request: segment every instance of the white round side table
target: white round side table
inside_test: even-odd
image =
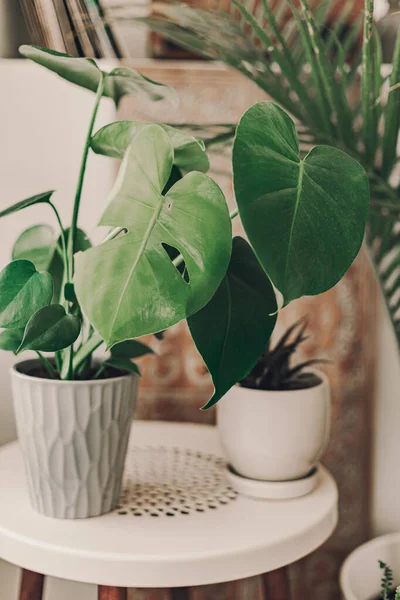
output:
[[[38,515],[30,506],[25,484],[22,457],[17,442],[0,448],[0,558],[23,568],[20,600],[41,600],[45,575],[99,585],[99,600],[126,600],[128,587],[173,588],[172,598],[188,599],[189,587],[239,579],[263,573],[269,600],[288,600],[290,595],[285,566],[313,551],[331,535],[337,522],[337,488],[330,474],[322,467],[317,488],[309,496],[288,500],[257,500],[240,496],[230,487],[225,475],[225,464],[215,428],[203,425],[136,421],[132,428],[120,505],[114,512],[100,517],[81,520],[57,520]]]

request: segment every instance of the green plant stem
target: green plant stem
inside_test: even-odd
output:
[[[104,91],[105,75],[101,73],[101,78],[97,89],[95,102],[85,142],[75,196],[73,210],[71,225],[68,238],[67,256],[68,264],[68,271],[66,275],[66,281],[71,283],[74,272],[74,252],[78,218],[82,192],[88,157],[93,131],[101,99]],[[74,369],[73,365],[74,353],[73,345],[65,350],[63,360],[63,364],[61,372],[61,379],[66,380],[73,379]],[[67,309],[69,313],[69,303],[67,303]]]
[[[100,103],[104,91],[105,77],[103,73],[102,75],[97,89],[95,103],[90,122],[87,134],[82,158],[75,197],[71,225],[68,240],[68,254],[69,266],[68,281],[72,280],[74,270],[73,259],[78,218],[82,192],[88,157],[94,126]]]
[[[54,353],[56,354],[54,355],[56,364],[58,371],[61,371],[62,367],[62,356],[60,351]]]
[[[102,363],[94,375],[92,379],[94,379],[92,380],[98,379],[105,369],[106,366],[105,363]]]
[[[41,352],[37,351],[37,354],[39,358],[46,370],[48,374],[51,379],[55,379],[57,375],[57,374],[54,368],[51,363]]]
[[[109,233],[101,242],[101,244],[105,243],[115,238],[121,233],[127,230],[123,227],[117,227],[112,230]]]
[[[66,234],[58,211],[54,204],[50,200],[48,203],[54,211],[57,221],[61,231],[61,236],[60,234],[61,239],[62,255],[64,263],[64,270],[67,274],[69,271],[69,265],[67,249],[66,238]]]
[[[372,82],[373,78],[371,48],[370,47],[372,38],[373,28],[373,22],[374,0],[365,0],[365,10],[362,55],[362,76],[361,81],[362,103],[363,131],[365,151],[365,160],[367,164],[372,164],[374,157],[374,145],[371,139],[371,129],[373,129],[373,121],[371,113],[373,112],[372,101],[373,97]]]
[[[92,354],[97,348],[99,348],[104,341],[97,332],[94,332],[92,336],[86,341],[76,353],[73,359],[73,364],[72,366],[74,373],[88,356]]]

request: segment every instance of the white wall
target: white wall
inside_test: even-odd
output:
[[[0,105],[0,210],[22,199],[49,189],[57,189],[54,200],[65,223],[69,222],[81,153],[94,100],[93,94],[67,83],[48,71],[24,60],[0,60],[0,80],[1,84]],[[115,173],[115,164],[107,159],[93,155],[89,160],[87,178],[83,192],[82,217],[81,225],[90,233],[96,222]],[[9,262],[11,247],[18,234],[26,227],[35,223],[48,222],[56,226],[55,220],[50,209],[44,206],[31,208],[0,220],[0,269]],[[11,354],[0,351],[0,444],[10,441],[15,435],[8,370],[15,359]],[[95,591],[93,587],[53,580],[49,582],[46,597],[61,600],[77,597],[81,600],[95,600]],[[18,570],[0,561],[0,598],[17,599]],[[97,123],[98,127],[115,119],[115,110],[111,100],[105,99],[101,108]]]
[[[378,356],[379,360],[377,386],[375,400],[374,439],[372,481],[372,519],[373,531],[377,535],[396,531],[400,531],[400,513],[399,502],[400,478],[400,358],[391,324],[382,300],[380,307]]]

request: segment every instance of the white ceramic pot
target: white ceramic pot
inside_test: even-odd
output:
[[[30,498],[33,507],[39,512],[47,516],[59,518],[79,518],[95,516],[111,511],[118,504],[129,435],[137,396],[138,377],[131,373],[108,379],[88,381],[63,381],[46,379],[29,375],[37,361],[29,360],[18,363],[11,371],[13,398],[18,435],[23,454]]]
[[[302,390],[284,391],[270,391],[250,389],[236,385],[217,404],[218,426],[221,442],[228,460],[235,471],[244,477],[266,481],[285,481],[299,479],[309,474],[318,461],[328,442],[330,429],[330,391],[328,379],[324,374],[317,372],[322,382],[314,387]]]
[[[393,586],[400,585],[400,533],[395,533],[382,536],[374,539],[360,546],[349,555],[343,564],[340,575],[340,585],[344,600],[371,600],[380,596],[380,581],[382,576],[382,572],[377,562],[381,560],[387,564],[392,568],[394,575],[394,579]]]

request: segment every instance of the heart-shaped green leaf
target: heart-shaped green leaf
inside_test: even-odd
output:
[[[131,121],[118,121],[105,126],[98,131],[92,138],[91,145],[94,152],[111,157],[122,159],[133,138],[150,123]],[[174,151],[174,163],[182,172],[186,173],[194,170],[203,172],[207,172],[209,168],[209,161],[205,149],[204,143],[198,140],[185,132],[167,125],[160,125],[166,132],[172,143]]]
[[[61,236],[57,238],[53,229],[47,225],[35,225],[22,233],[15,243],[13,248],[12,255],[13,260],[28,260],[32,262],[39,271],[45,270],[49,271],[53,279],[53,303],[59,301],[64,269],[62,254]],[[85,232],[78,228],[76,232],[75,241],[74,252],[82,251],[91,247],[91,244]],[[68,241],[69,229],[66,229],[66,242]]]
[[[18,328],[16,329],[7,329],[3,330],[0,334],[0,349],[10,351],[16,353],[20,345],[23,338],[24,332],[24,328]]]
[[[235,193],[243,226],[258,258],[274,284],[283,295],[285,304],[304,295],[314,295],[326,291],[340,280],[356,256],[362,243],[368,210],[369,198],[368,178],[361,165],[338,149],[325,146],[318,146],[312,149],[303,161],[299,156],[299,143],[294,123],[284,111],[271,102],[260,102],[249,109],[243,116],[238,126],[233,149],[233,168]]]
[[[140,376],[141,374],[138,366],[134,363],[127,359],[111,358],[107,360],[106,359],[105,364],[114,367],[123,371],[129,371],[134,373]]]
[[[64,308],[56,303],[42,308],[31,317],[26,326],[23,339],[17,351],[19,353],[25,350],[32,350],[46,352],[56,352],[73,344],[79,335],[80,331],[80,322],[78,318],[72,315],[67,315]]]
[[[12,256],[13,260],[28,260],[32,262],[38,271],[48,270],[52,260],[56,248],[57,242],[53,228],[48,225],[43,224],[31,227],[24,231],[19,237],[15,243],[12,252]]]
[[[111,348],[111,354],[113,358],[126,359],[130,359],[137,358],[144,355],[153,353],[153,350],[148,346],[136,340],[126,340],[126,341],[116,344]]]
[[[231,224],[225,198],[216,183],[204,174],[197,172],[190,173],[178,182],[163,196],[162,191],[169,178],[173,164],[173,149],[169,137],[159,125],[149,125],[136,136],[126,153],[108,206],[99,224],[125,228],[128,233],[76,255],[75,290],[83,311],[109,347],[118,342],[163,330],[200,309],[208,302],[223,278],[229,263],[231,248]],[[182,254],[190,282],[185,281],[167,254],[166,246],[175,248]]]
[[[205,307],[187,320],[192,337],[209,370],[213,380],[215,390],[213,396],[203,408],[206,409],[212,406],[236,383],[245,377],[256,363],[266,346],[276,323],[276,298],[272,285],[247,242],[243,238],[237,237],[233,239],[232,255],[227,274],[213,297]]]
[[[37,46],[22,45],[19,50],[21,55],[54,72],[65,79],[89,90],[96,92],[101,78],[102,72],[93,59],[87,58],[75,57]],[[167,98],[176,103],[176,92],[168,86],[153,81],[141,75],[128,67],[119,67],[108,73],[103,73],[106,77],[103,95],[114,99],[117,106],[123,96],[137,92],[144,93],[153,100]]]
[[[51,302],[53,291],[53,282],[50,274],[46,272],[38,272],[32,262],[25,260],[18,260],[10,263],[0,272],[0,327],[13,328],[20,328],[24,327],[32,315],[41,308]]]
[[[28,198],[17,203],[7,208],[0,212],[0,217],[6,216],[30,206],[40,203],[48,203],[54,191],[48,191]]]

